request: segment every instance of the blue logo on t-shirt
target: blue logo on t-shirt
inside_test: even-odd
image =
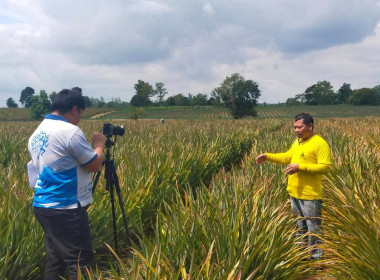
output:
[[[48,147],[49,135],[45,134],[47,133],[42,131],[40,133],[35,135],[32,140],[31,143],[31,145],[33,153],[38,153],[37,156],[37,160],[41,156],[47,151],[44,149]]]

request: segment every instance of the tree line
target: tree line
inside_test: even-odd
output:
[[[147,82],[140,80],[134,85],[135,94],[130,101],[130,105],[136,107],[155,106],[159,106],[163,105],[168,106],[199,106],[214,105],[214,98],[208,98],[207,94],[200,93],[193,95],[189,93],[187,96],[182,93],[177,94],[169,97],[165,100],[164,98],[168,93],[164,83],[160,82],[156,83],[154,87]]]
[[[199,93],[195,95],[189,94],[186,96],[181,93],[173,96],[169,96],[166,100],[164,98],[168,93],[164,83],[158,82],[153,86],[144,81],[140,80],[134,85],[135,93],[129,102],[122,102],[120,98],[113,99],[109,102],[105,102],[103,96],[99,99],[90,97],[83,95],[86,103],[86,107],[109,108],[125,107],[129,105],[134,107],[155,106],[159,106],[163,105],[170,106],[205,106],[209,105],[218,106],[223,106],[229,109],[234,118],[238,119],[247,116],[257,116],[255,109],[260,94],[259,85],[252,80],[247,80],[239,74],[235,73],[225,79],[220,85],[211,92],[211,98],[206,94]],[[30,108],[30,112],[32,119],[39,119],[49,112],[52,100],[55,98],[56,92],[48,94],[45,90],[41,90],[38,96],[36,95],[34,89],[30,87],[27,87],[21,91],[19,102],[26,108]],[[17,108],[18,104],[10,97],[7,101],[7,106]],[[77,90],[78,92],[83,93],[81,87],[74,87],[73,90]]]
[[[301,104],[310,105],[335,105],[340,104],[363,105],[380,105],[380,85],[376,86],[372,88],[363,88],[352,90],[350,84],[345,83],[335,92],[330,82],[323,80],[325,81],[320,81],[307,88],[304,93],[298,94],[293,98],[288,98],[286,102],[287,105],[297,105]]]
[[[255,111],[255,107],[257,104],[257,100],[260,96],[259,85],[252,80],[247,80],[238,73],[235,73],[230,76],[226,77],[219,87],[215,88],[211,93],[211,98],[206,94],[199,93],[195,95],[189,93],[187,97],[181,93],[167,98],[165,101],[164,98],[168,93],[164,83],[156,83],[154,87],[145,81],[139,80],[137,84],[134,86],[136,93],[131,99],[130,104],[135,107],[155,105],[178,106],[204,106],[208,105],[219,106],[223,106],[229,109],[234,118],[238,119],[247,116],[257,116],[257,112]],[[155,101],[150,100],[155,96],[157,97]]]
[[[261,94],[258,83],[252,80],[247,80],[237,72],[229,76],[227,76],[219,86],[212,90],[210,95],[199,93],[195,95],[189,94],[185,95],[181,93],[165,98],[168,93],[164,83],[158,82],[153,86],[147,82],[140,80],[134,85],[135,93],[129,103],[123,101],[119,98],[114,98],[110,101],[106,102],[103,97],[99,98],[94,98],[83,95],[86,103],[86,107],[105,108],[122,108],[130,105],[134,107],[157,106],[205,106],[209,105],[227,107],[234,118],[238,119],[248,116],[257,116],[256,107],[257,101]],[[287,99],[286,105],[297,105],[301,104],[310,105],[328,105],[341,104],[364,105],[380,105],[380,85],[370,88],[364,88],[352,90],[351,85],[344,83],[336,93],[329,81],[320,81],[306,89],[304,93],[298,94],[295,97]],[[26,87],[20,94],[20,103],[26,108],[30,108],[31,115],[32,119],[38,119],[43,117],[49,111],[51,103],[57,92],[47,94],[45,90],[41,90],[38,96],[36,95],[34,89],[30,87]],[[7,101],[7,107],[18,107],[18,105],[11,97]],[[79,87],[72,88],[82,94],[82,89]]]
[[[154,87],[147,82],[140,80],[134,85],[135,95],[131,98],[130,105],[134,107],[157,106],[163,105],[170,106],[207,106],[205,105],[222,106],[228,108],[235,119],[239,119],[248,116],[258,116],[255,108],[261,93],[258,84],[252,80],[247,80],[238,73],[235,73],[230,76],[226,77],[219,87],[215,88],[211,93],[211,98],[206,94],[199,93],[195,95],[189,94],[186,96],[181,93],[167,98],[165,101],[164,98],[168,93],[164,83],[160,82],[156,83]],[[156,97],[154,101],[152,101],[152,97]]]
[[[30,87],[27,87],[21,91],[19,102],[26,108],[30,108],[30,114],[32,119],[40,119],[46,114],[50,112],[51,103],[56,95],[56,92],[54,91],[49,94],[44,90],[40,90],[39,95],[36,95],[34,89]],[[121,98],[113,98],[107,103],[102,96],[99,100],[99,98],[95,98],[83,95],[87,108],[118,108],[125,107],[129,105],[129,103],[121,101]],[[18,108],[18,104],[12,98],[8,98],[6,102],[8,108]],[[73,87],[72,89],[82,93],[82,89],[79,87]]]

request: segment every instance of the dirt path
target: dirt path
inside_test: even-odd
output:
[[[95,115],[90,118],[90,119],[94,119],[99,117],[112,113],[117,111],[109,111],[111,112],[107,112]]]

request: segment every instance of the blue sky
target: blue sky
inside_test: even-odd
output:
[[[260,102],[277,103],[302,92],[308,87],[321,80],[331,81],[336,91],[344,83],[351,83],[352,89],[380,85],[380,1],[376,0],[320,0],[316,1],[292,0],[275,1],[239,0],[190,1],[178,0],[161,1],[85,0],[54,1],[50,0],[0,0],[0,107],[4,107],[9,96],[18,102],[21,91],[28,86],[34,88],[37,94],[41,89],[49,92],[77,86],[81,87],[85,95],[98,98],[102,96],[107,100],[120,97],[124,101],[129,101],[134,94],[134,85],[140,79],[150,83],[163,82],[170,95],[181,93],[186,94],[209,93],[228,76],[236,72],[258,83],[261,93]]]

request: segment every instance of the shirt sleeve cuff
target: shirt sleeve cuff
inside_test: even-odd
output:
[[[94,161],[97,157],[97,154],[95,154],[94,157],[87,162],[81,165],[84,166],[85,166],[89,164]]]
[[[305,169],[305,165],[303,163],[299,163],[298,165],[299,171],[304,171]]]

